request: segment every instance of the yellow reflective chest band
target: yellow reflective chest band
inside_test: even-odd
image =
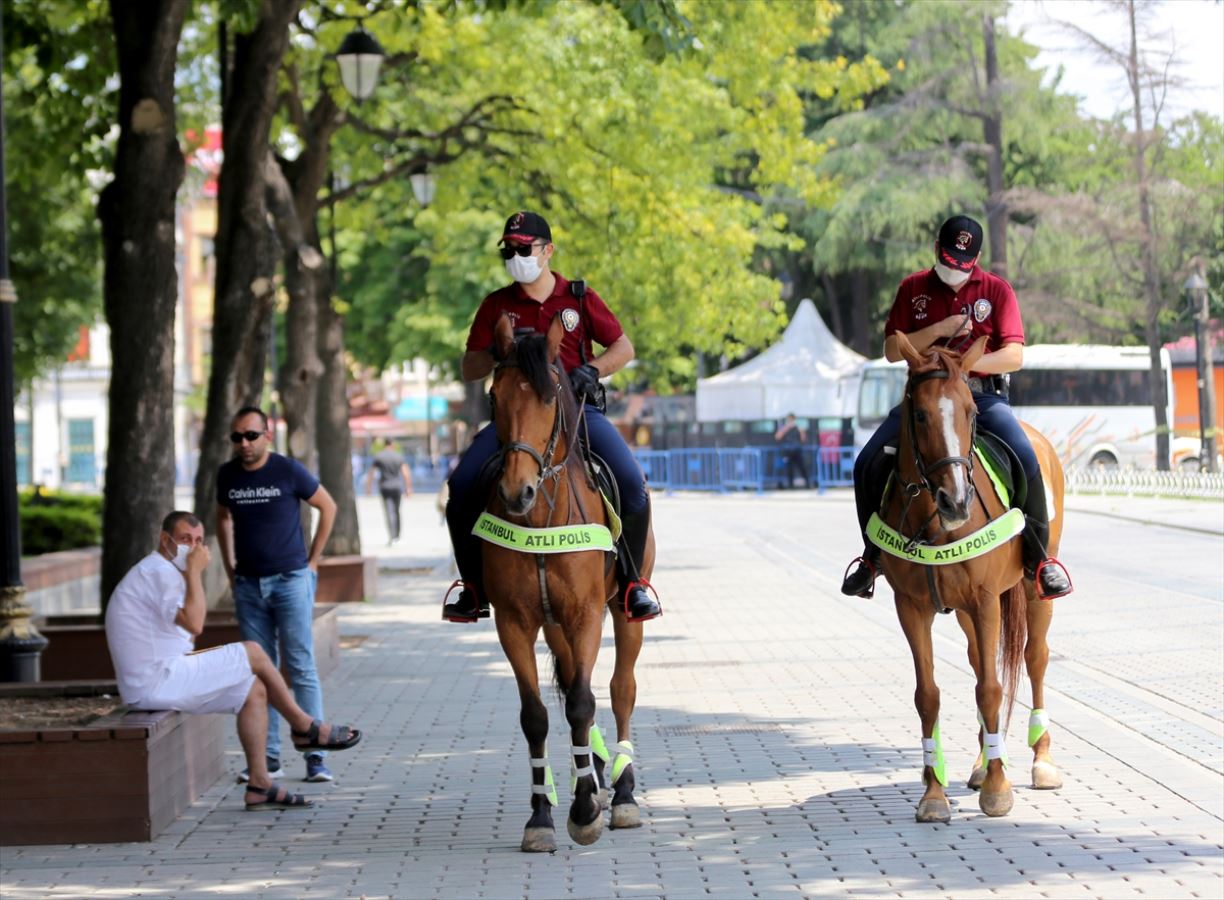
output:
[[[953,543],[938,545],[917,544],[908,548],[909,540],[882,521],[877,513],[872,514],[867,527],[867,538],[873,544],[892,556],[927,565],[949,565],[964,562],[992,551],[1022,532],[1025,526],[1024,516],[1021,510],[1011,508],[1007,513],[967,536]]]
[[[975,456],[986,472],[995,490],[997,496],[1004,506],[1010,506],[1011,500],[1008,492],[999,474],[996,470],[990,456],[983,452],[975,445]]]
[[[479,517],[471,533],[488,542],[510,549],[529,553],[550,554],[584,551],[600,551],[611,552],[614,546],[609,528],[596,524],[586,524],[539,528],[526,528],[501,519],[486,512]]]

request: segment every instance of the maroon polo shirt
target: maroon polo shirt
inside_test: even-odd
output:
[[[494,342],[494,330],[502,312],[508,314],[513,328],[531,328],[540,333],[547,333],[554,317],[560,314],[566,332],[560,350],[560,357],[566,372],[582,364],[581,345],[588,361],[593,358],[592,339],[604,347],[609,346],[624,334],[620,323],[596,292],[588,287],[584,295],[585,317],[580,314],[579,301],[570,291],[570,281],[554,272],[556,282],[551,295],[541,303],[528,296],[520,284],[515,283],[489,294],[481,303],[470,330],[466,346],[467,351],[489,350]]]
[[[971,314],[972,334],[955,339],[954,348],[967,349],[978,337],[987,336],[986,352],[995,352],[1007,344],[1026,342],[1018,303],[1013,290],[1006,280],[975,266],[966,282],[956,291],[944,284],[932,268],[914,273],[901,282],[885,327],[885,337],[898,332],[909,334],[953,315]],[[948,345],[947,339],[940,339],[936,344]]]

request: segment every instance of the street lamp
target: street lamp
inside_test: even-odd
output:
[[[376,86],[380,67],[385,56],[384,50],[375,38],[366,31],[359,20],[357,27],[345,37],[335,55],[344,86],[349,93],[359,104],[371,95]]]
[[[1195,348],[1200,430],[1200,456],[1202,468],[1209,472],[1216,472],[1217,444],[1215,424],[1215,398],[1213,362],[1210,331],[1208,327],[1208,285],[1200,273],[1196,270],[1186,280],[1183,285],[1189,307],[1195,323]]]
[[[4,148],[3,65],[3,22],[0,16],[0,522],[3,526],[0,538],[0,682],[37,682],[40,674],[40,655],[48,642],[37,630],[32,622],[33,611],[25,599],[25,591],[21,578],[20,535],[16,480],[16,437],[14,416],[15,394],[13,363],[13,308],[18,296],[10,277],[7,243],[6,182]]]

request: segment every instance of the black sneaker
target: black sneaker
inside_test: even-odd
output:
[[[489,617],[490,611],[488,602],[482,598],[478,600],[474,588],[464,586],[455,602],[451,603],[444,603],[442,618],[447,621],[468,623],[475,622],[479,619]],[[458,581],[451,585],[451,589],[463,583]]]
[[[307,754],[305,758],[306,768],[306,776],[304,780],[308,782],[331,782],[333,779],[333,775],[324,763],[324,757],[320,754]]]
[[[275,779],[283,777],[284,773],[279,758],[266,757],[266,764],[270,778]],[[249,770],[245,767],[240,773],[237,778],[238,783],[249,783]]]

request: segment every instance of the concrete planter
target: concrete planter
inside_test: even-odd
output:
[[[115,677],[108,650],[102,616],[49,616],[40,621],[38,628],[50,642],[41,659],[41,681],[88,680],[111,680]],[[339,626],[337,608],[334,604],[315,604],[313,632],[316,661],[320,678],[334,670],[339,660]],[[204,631],[196,640],[197,650],[241,640],[237,623],[232,611],[215,611],[208,613]]]
[[[348,555],[324,558],[319,565],[319,577],[316,594],[316,602],[321,603],[351,602],[376,599],[377,591],[377,558],[366,556]]]
[[[232,726],[232,716],[189,716],[170,711],[138,712],[124,708],[84,726],[0,731],[0,845],[96,843],[152,840],[222,775],[226,728]],[[0,696],[72,696],[118,694],[112,682],[15,684],[0,685]]]

